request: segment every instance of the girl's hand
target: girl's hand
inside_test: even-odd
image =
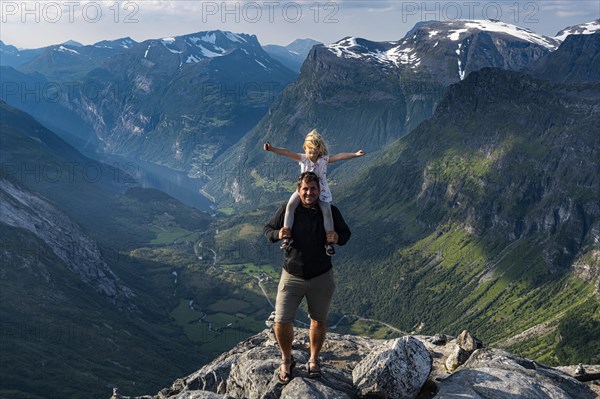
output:
[[[278,234],[278,238],[281,239],[286,238],[290,238],[291,236],[291,228],[283,227],[279,230]]]
[[[271,146],[269,142],[265,142],[267,143],[264,143],[263,148],[265,151],[270,151],[270,148]]]
[[[361,150],[358,151],[354,154],[357,156],[361,156],[365,155],[365,151]]]

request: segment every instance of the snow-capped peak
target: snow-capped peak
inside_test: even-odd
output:
[[[149,58],[153,59],[153,43],[160,45],[172,53],[180,55],[182,63],[190,64],[202,62],[204,59],[225,56],[240,48],[244,49],[244,47],[251,52],[250,48],[261,48],[255,36],[244,34],[239,34],[226,31],[214,30],[194,33],[173,37],[166,37],[149,41],[149,45],[144,54],[144,58]]]
[[[496,20],[476,20],[474,21],[459,21],[446,23],[449,25],[456,25],[456,29],[450,31],[448,37],[451,41],[458,41],[464,36],[462,35],[474,29],[491,32],[503,33],[525,41],[540,45],[549,49],[553,50],[557,48],[559,44],[555,39],[538,34],[529,29],[523,28],[507,23]]]
[[[397,66],[401,64],[414,67],[418,66],[421,59],[417,49],[422,47],[419,43],[431,42],[434,47],[443,42],[461,42],[473,31],[482,31],[509,35],[517,39],[522,40],[545,47],[550,50],[555,50],[560,43],[555,39],[538,34],[530,30],[507,23],[495,20],[479,20],[465,21],[461,20],[442,22],[429,21],[426,23],[418,24],[402,40],[395,42],[371,42],[367,40],[351,37],[345,38],[335,43],[325,45],[326,48],[340,58],[364,59],[368,58],[380,63],[391,63]]]
[[[323,45],[338,57],[343,58],[370,59],[384,65],[389,64],[397,66],[400,64],[410,64],[414,67],[419,65],[420,60],[417,56],[414,48],[397,42],[371,42],[364,39],[349,37],[332,44]]]
[[[565,29],[557,33],[555,39],[561,42],[565,40],[567,36],[572,35],[580,34],[587,35],[592,34],[600,30],[600,19],[594,21],[565,28]]]

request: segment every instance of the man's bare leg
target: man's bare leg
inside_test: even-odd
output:
[[[291,362],[290,364],[288,359],[291,359],[291,354],[293,339],[293,323],[275,323],[274,328],[274,332],[280,348],[282,355],[282,364],[280,368],[280,373],[290,373]],[[288,360],[288,364],[284,363]]]
[[[313,370],[320,372],[319,355],[324,343],[326,336],[327,322],[320,322],[315,320],[311,320],[310,330],[309,334],[310,344],[310,351],[311,353],[309,361],[309,367]]]

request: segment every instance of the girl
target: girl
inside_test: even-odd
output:
[[[264,144],[264,149],[275,153],[282,156],[286,156],[299,163],[301,168],[301,172],[313,171],[319,177],[320,183],[320,191],[319,204],[324,220],[324,228],[327,233],[335,231],[332,218],[330,203],[332,200],[332,194],[330,190],[326,179],[327,165],[337,161],[350,159],[365,155],[365,151],[361,150],[354,153],[341,153],[329,156],[327,147],[324,141],[316,129],[309,132],[306,137],[303,144],[304,154],[295,153],[283,148],[272,147],[269,142]],[[294,222],[294,213],[301,200],[296,190],[291,196],[287,204],[284,222],[284,227],[291,229]],[[288,236],[283,239],[280,248],[284,249],[289,247],[293,241],[292,237]],[[327,242],[325,248],[327,255],[332,256],[336,254],[332,243]]]

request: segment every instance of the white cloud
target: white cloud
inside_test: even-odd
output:
[[[129,36],[138,41],[154,38],[174,36],[217,29],[257,35],[261,43],[287,44],[298,38],[311,38],[324,42],[334,42],[346,36],[361,37],[376,41],[398,40],[418,22],[433,19],[441,20],[494,18],[500,12],[502,21],[529,28],[539,33],[552,35],[566,27],[600,18],[598,0],[486,0],[482,2],[466,0],[321,0],[173,0],[100,0],[8,1],[0,0],[1,4],[21,5],[27,2],[27,7],[41,7],[49,3],[60,4],[63,10],[62,19],[56,23],[49,21],[57,18],[57,7],[48,7],[41,20],[36,22],[34,16],[17,13],[2,16],[2,40],[7,43],[30,48],[59,43],[72,39],[88,44],[103,40]],[[98,8],[103,12],[99,21],[90,21]],[[297,10],[301,9],[301,18],[294,20]],[[257,4],[262,14],[259,19],[256,15]],[[89,15],[84,17],[82,11],[86,6]],[[73,14],[68,16],[69,6]],[[518,13],[514,10],[518,4]]]
[[[597,19],[600,15],[600,3],[596,0],[580,0],[576,1],[554,0],[547,0],[539,3],[540,10],[543,12],[552,12],[557,16],[561,18],[568,18],[576,16],[590,15],[592,19]]]
[[[587,15],[587,13],[583,11],[572,11],[556,10],[555,14],[559,17],[564,18],[568,18],[580,16]]]

